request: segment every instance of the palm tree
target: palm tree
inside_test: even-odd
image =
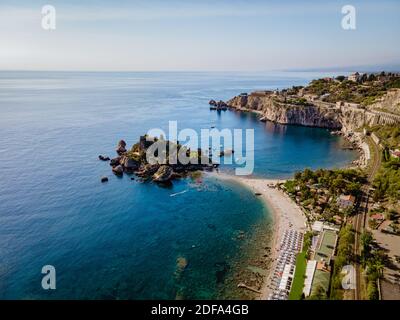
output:
[[[383,274],[383,271],[385,266],[380,259],[376,261],[374,265],[375,268],[379,278],[382,278]]]

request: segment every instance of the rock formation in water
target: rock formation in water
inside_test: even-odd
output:
[[[110,160],[110,165],[114,174],[121,177],[124,173],[135,174],[144,179],[150,179],[155,182],[160,183],[167,183],[176,178],[183,177],[189,172],[201,170],[213,170],[217,165],[212,163],[210,155],[209,157],[200,149],[193,151],[177,143],[149,137],[145,135],[140,137],[140,141],[132,146],[130,150],[126,150],[126,143],[123,139],[118,142],[116,149],[118,156]],[[165,152],[162,163],[150,162],[147,154],[150,147],[156,146],[155,143],[162,143],[160,145],[165,145],[165,150],[161,149],[155,148],[153,156],[157,157],[159,152]],[[182,163],[178,154],[186,156],[188,163]],[[100,160],[105,161],[107,158],[98,156]],[[171,163],[170,159],[176,159]]]

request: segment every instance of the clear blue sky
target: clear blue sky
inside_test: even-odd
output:
[[[301,68],[319,68],[364,65],[400,64],[400,0],[352,1],[320,0],[242,1],[234,0],[212,1],[203,0],[141,1],[51,1],[21,1],[1,0],[0,5],[0,69],[57,70],[212,70],[224,71],[243,70],[247,71]],[[57,10],[57,30],[47,32],[41,28],[41,7],[45,4],[52,4]],[[342,6],[348,4],[355,6],[357,11],[357,30],[346,31],[341,28]]]

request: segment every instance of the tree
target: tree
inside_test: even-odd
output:
[[[369,281],[368,284],[367,291],[368,299],[371,300],[378,300],[379,298],[379,296],[376,282],[374,281]]]
[[[309,297],[309,300],[325,300],[327,299],[327,295],[324,288],[320,285],[316,288],[316,289],[314,293]]]
[[[371,245],[373,242],[373,238],[372,233],[368,231],[364,231],[361,236],[361,242],[364,248]]]
[[[337,80],[341,82],[344,80],[345,80],[346,77],[342,75],[340,75],[336,77],[336,81]]]
[[[381,260],[378,260],[376,261],[374,266],[379,278],[381,278],[383,275],[383,271],[385,266]]]
[[[367,81],[368,77],[366,73],[365,73],[361,76],[360,81],[362,83],[364,82]]]
[[[360,183],[356,182],[350,182],[346,187],[346,193],[349,193],[354,195],[358,195],[360,192],[361,187]]]
[[[390,153],[388,147],[384,147],[386,148],[382,151],[382,159],[384,162],[388,162],[390,159]]]
[[[302,176],[302,172],[296,172],[294,176],[294,179],[297,180],[301,180]]]
[[[311,169],[307,168],[306,168],[303,173],[303,177],[304,181],[306,181],[313,180],[314,176],[313,171]]]

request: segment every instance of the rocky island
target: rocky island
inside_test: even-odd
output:
[[[128,150],[126,149],[127,145],[123,139],[119,141],[116,148],[117,157],[110,159],[105,156],[99,155],[99,159],[103,161],[109,161],[113,173],[118,176],[122,176],[124,173],[133,174],[145,180],[151,180],[158,183],[169,183],[174,179],[184,177],[191,172],[207,170],[211,171],[219,165],[212,163],[211,157],[200,149],[194,151],[180,144],[165,140],[161,138],[151,137],[145,135],[140,137],[140,141],[136,143]],[[150,149],[157,142],[163,142],[166,147],[164,156],[161,158],[166,160],[159,162],[150,161],[148,156]],[[183,154],[188,159],[188,163],[180,161],[179,154]],[[158,156],[157,151],[155,148],[155,155]],[[175,162],[170,160],[176,158]]]

